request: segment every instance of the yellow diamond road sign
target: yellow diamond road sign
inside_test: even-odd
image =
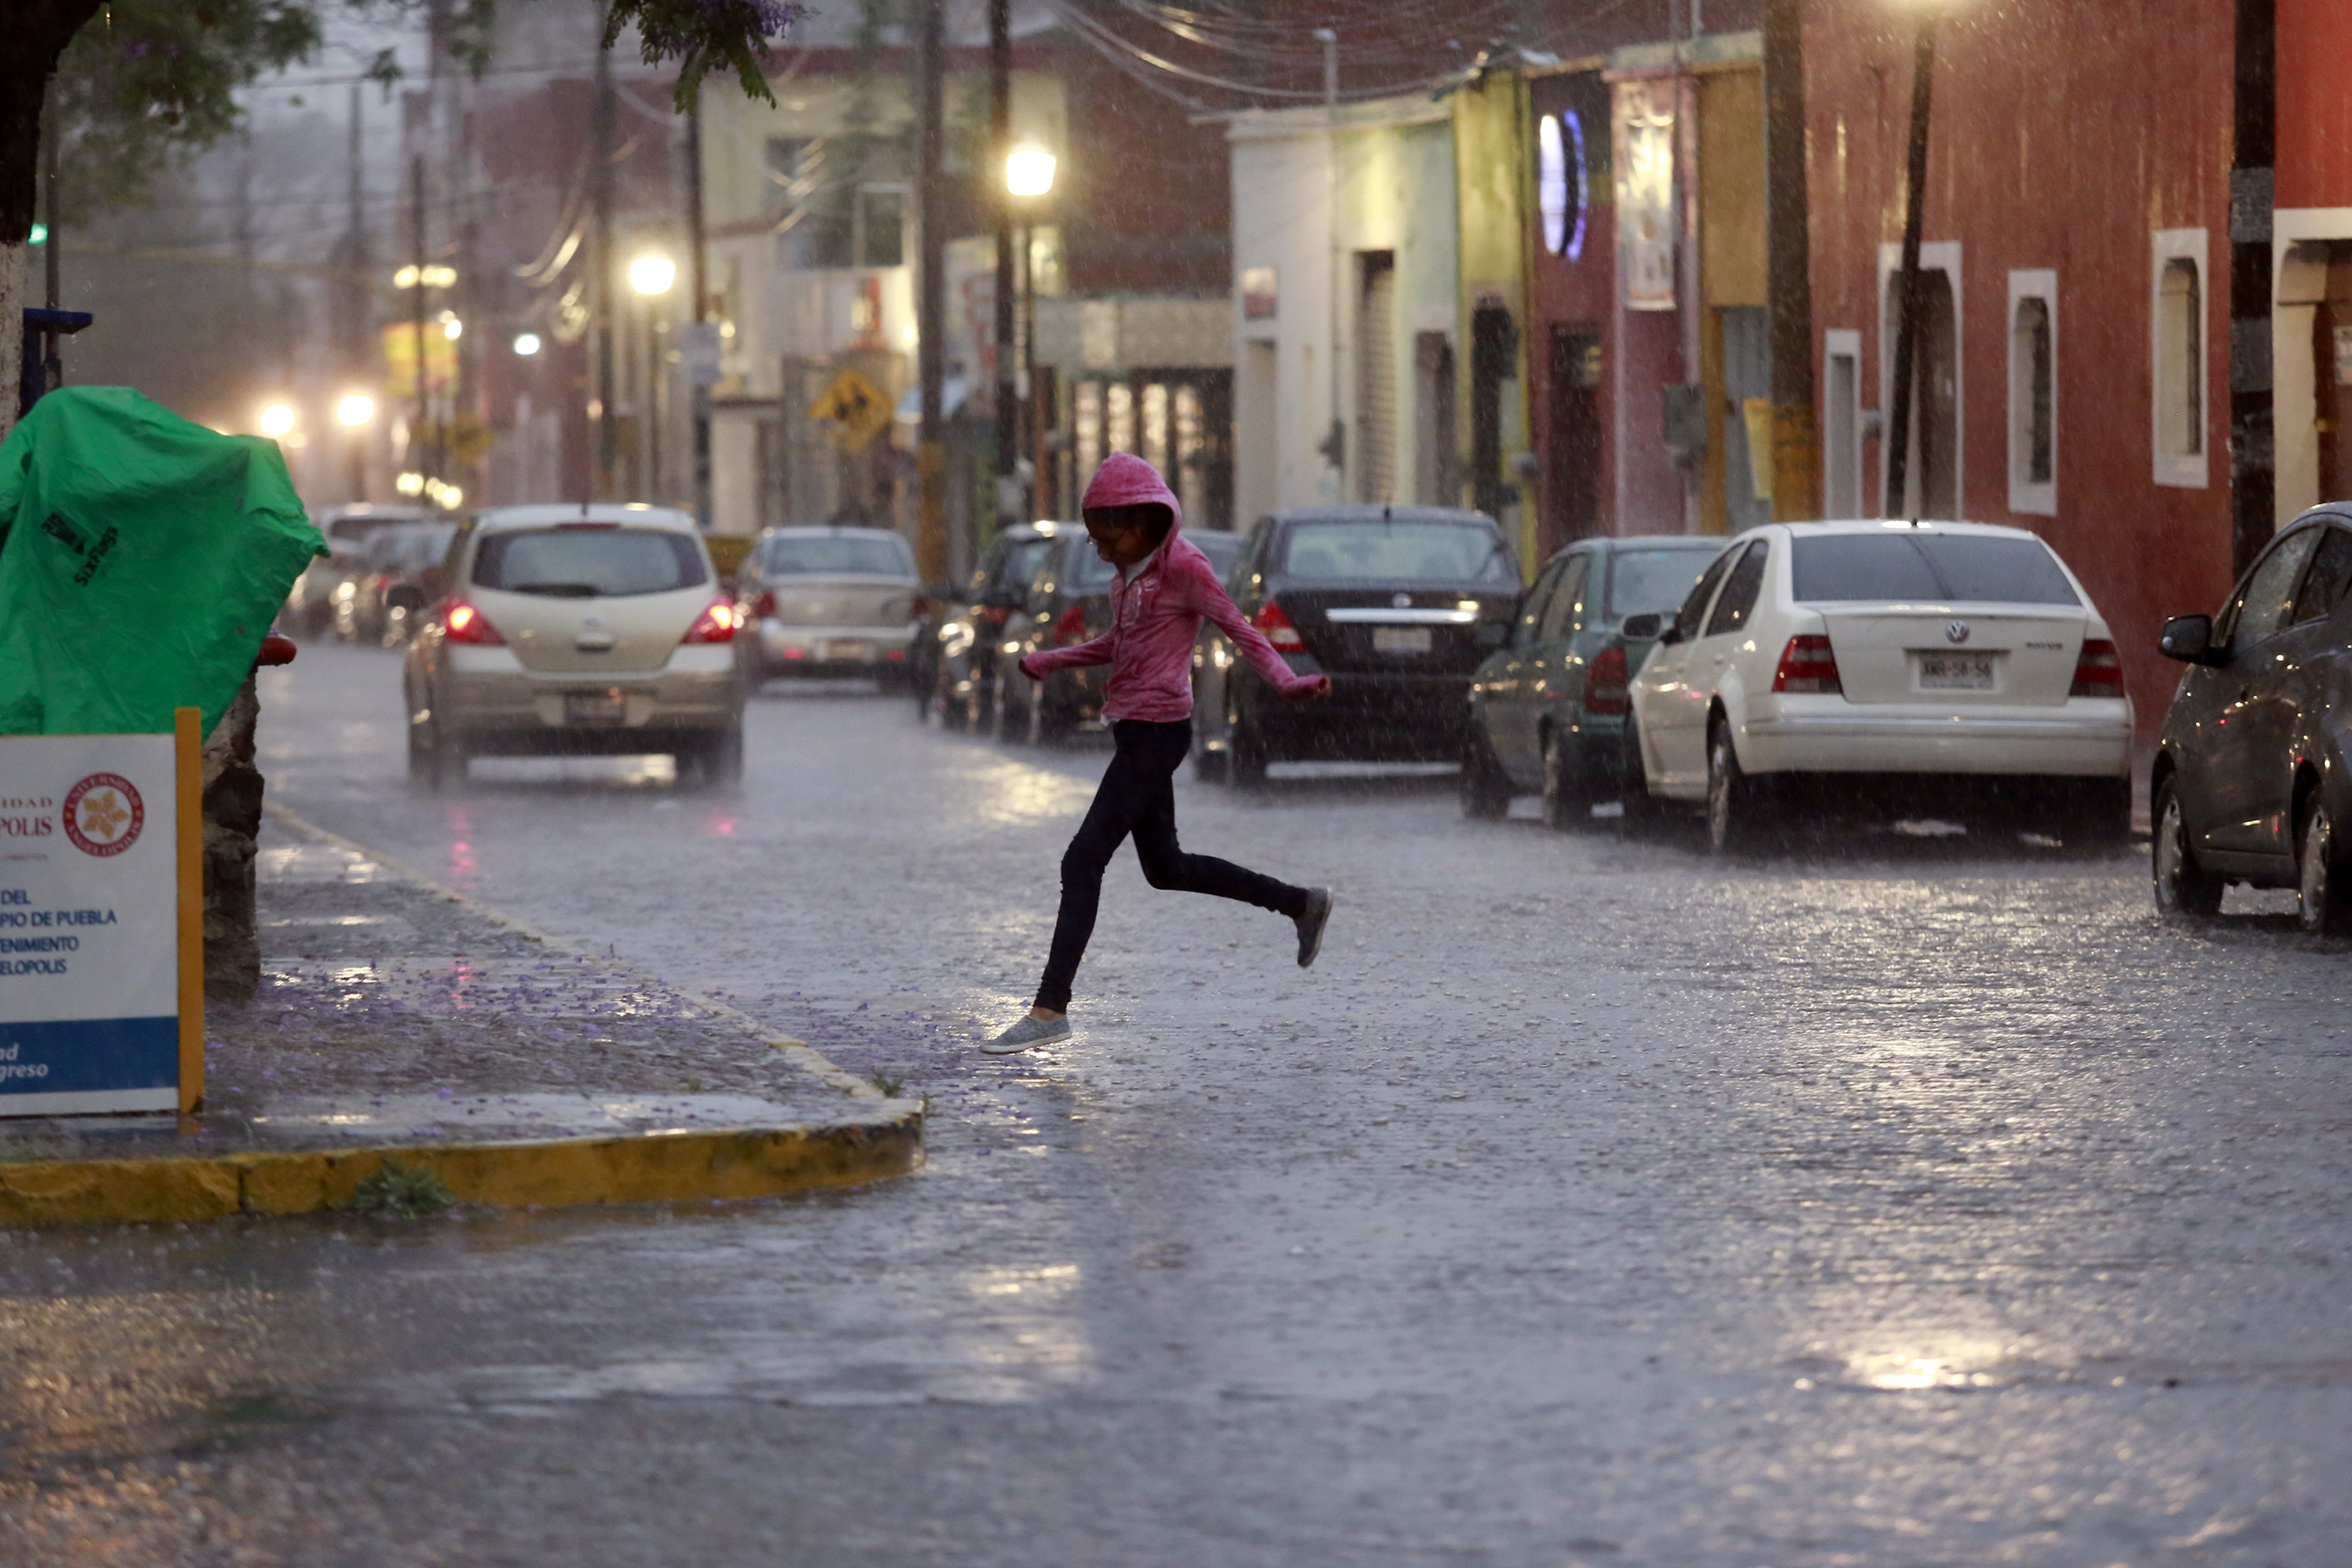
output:
[[[894,410],[885,395],[855,369],[844,369],[833,383],[810,405],[809,416],[814,420],[836,424],[838,438],[853,449],[865,447],[891,422]]]

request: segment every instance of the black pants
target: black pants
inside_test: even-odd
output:
[[[1112,726],[1117,749],[1091,806],[1062,860],[1060,906],[1055,932],[1034,1005],[1056,1012],[1067,1011],[1072,984],[1096,922],[1103,872],[1120,843],[1132,834],[1143,872],[1152,888],[1204,893],[1243,901],[1294,918],[1306,910],[1307,891],[1215,858],[1186,853],[1179,846],[1171,779],[1191,750],[1191,721],[1117,721]]]

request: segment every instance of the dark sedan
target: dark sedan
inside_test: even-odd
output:
[[[1221,633],[1207,628],[1195,658],[1195,765],[1202,776],[1253,784],[1274,761],[1455,761],[1462,755],[1471,672],[1505,640],[1518,595],[1519,574],[1512,550],[1493,521],[1481,513],[1441,509],[1363,505],[1294,510],[1261,519],[1251,531],[1228,584],[1237,606],[1300,674],[1330,676],[1331,697],[1312,704],[1282,703]]]
[[[2163,724],[2151,779],[2154,896],[2166,913],[2203,918],[2217,913],[2227,882],[2298,889],[2300,923],[2309,931],[2340,931],[2352,925],[2352,505],[2310,512],[2285,529],[2253,564],[2219,616],[2186,616],[2166,623],[2159,646],[2164,654],[2189,664]]]
[[[1114,568],[1101,559],[1083,529],[1067,530],[1033,578],[1024,610],[1007,620],[997,658],[1009,675],[1019,659],[1030,653],[1082,643],[1108,630]],[[1107,665],[1054,672],[1040,683],[1010,678],[996,684],[997,732],[1002,739],[1040,743],[1066,737],[1081,725],[1098,719],[1108,671]],[[1223,579],[1241,554],[1242,542],[1236,533],[1187,530],[1181,536],[1201,550]]]
[[[1622,630],[1627,616],[1673,611],[1723,545],[1720,538],[1642,537],[1584,540],[1556,554],[1521,604],[1507,647],[1487,659],[1472,679],[1471,720],[1462,777],[1463,809],[1473,817],[1500,817],[1514,793],[1540,793],[1547,823],[1562,829],[1589,818],[1591,805],[1616,797],[1623,773],[1621,748],[1630,703],[1630,679],[1652,647],[1649,639],[1629,638]]]

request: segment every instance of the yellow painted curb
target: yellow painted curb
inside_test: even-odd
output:
[[[908,1101],[903,1112],[856,1124],[814,1128],[756,1129],[474,1144],[447,1144],[128,1160],[46,1161],[0,1164],[0,1226],[30,1226],[78,1224],[192,1222],[239,1214],[286,1215],[350,1206],[355,1188],[389,1161],[429,1172],[449,1188],[458,1203],[497,1207],[574,1206],[639,1203],[748,1199],[883,1179],[912,1171],[921,1161],[920,1105]]]

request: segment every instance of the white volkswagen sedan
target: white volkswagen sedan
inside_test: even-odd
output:
[[[1654,629],[1627,622],[1626,636],[1659,635],[1634,683],[1626,800],[1636,810],[1662,802],[1705,803],[1711,844],[1719,850],[1764,837],[1807,806],[1895,807],[1964,817],[1990,808],[2075,845],[2115,841],[2128,834],[2133,714],[2112,633],[2073,574],[2035,533],[1990,524],[1876,521],[1769,524],[1734,539],[1702,575],[1681,609]]]
[[[690,515],[637,503],[525,506],[485,510],[467,524],[450,548],[447,596],[430,608],[409,647],[404,671],[411,779],[436,788],[463,776],[469,757],[485,754],[672,754],[683,773],[722,785],[740,777],[743,696],[732,644],[741,616],[724,595]]]

